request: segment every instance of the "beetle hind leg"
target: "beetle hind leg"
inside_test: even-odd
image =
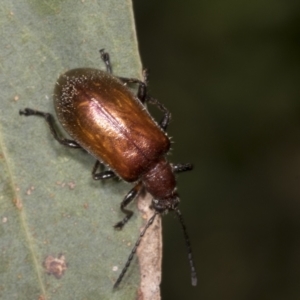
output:
[[[119,230],[123,228],[123,227],[129,220],[132,217],[133,213],[134,212],[125,208],[129,203],[133,201],[133,200],[140,192],[142,188],[142,183],[140,182],[134,186],[125,197],[122,201],[120,207],[121,211],[126,215],[123,219],[114,225],[114,228]]]
[[[147,97],[146,101],[151,104],[156,106],[159,110],[163,112],[163,114],[164,114],[162,119],[159,123],[159,126],[165,131],[166,131],[171,119],[171,114],[167,108],[161,103],[156,99],[151,97]]]

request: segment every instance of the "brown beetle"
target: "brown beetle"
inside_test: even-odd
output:
[[[106,66],[107,72],[90,68],[73,69],[60,76],[55,86],[54,93],[54,106],[60,123],[73,140],[60,137],[54,127],[54,120],[51,114],[26,108],[19,111],[21,115],[30,116],[34,115],[42,117],[46,120],[55,139],[63,145],[73,148],[83,148],[97,159],[92,172],[94,180],[103,180],[117,176],[128,182],[135,182],[135,186],[131,189],[119,206],[126,216],[114,226],[120,230],[134,213],[125,207],[144,189],[153,196],[152,205],[155,213],[149,220],[131,252],[126,264],[113,287],[118,286],[126,272],[139,245],[142,237],[157,215],[171,211],[175,212],[182,226],[188,251],[188,257],[190,265],[192,285],[197,285],[197,278],[192,256],[190,243],[181,213],[178,208],[179,198],[176,189],[175,173],[192,170],[192,165],[188,163],[172,165],[167,161],[165,156],[170,149],[170,141],[165,132],[170,120],[170,113],[161,103],[147,94],[147,75],[144,71],[144,82],[133,78],[113,77],[108,53],[100,49],[102,59]],[[165,114],[159,125],[154,121],[145,107],[146,103],[154,104]],[[138,84],[137,97],[132,93],[126,85],[131,83]],[[97,173],[98,169],[103,163],[109,170]]]

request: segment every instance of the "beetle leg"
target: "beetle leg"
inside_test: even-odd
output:
[[[140,101],[144,104],[146,99],[147,93],[147,86],[148,72],[146,68],[143,72],[144,81],[142,81],[138,79],[132,78],[118,77],[121,81],[127,84],[130,83],[134,83],[139,85],[138,90],[137,96]],[[99,50],[101,58],[102,59],[106,66],[106,71],[111,74],[112,74],[112,68],[110,60],[109,53],[104,51],[106,50],[104,49]]]
[[[148,76],[149,74],[147,69],[144,69],[143,72],[144,81],[135,78],[117,77],[126,84],[134,83],[132,84],[138,84],[138,89],[137,96],[143,105],[144,104],[148,102],[157,106],[164,114],[164,115],[163,119],[159,122],[159,125],[165,132],[169,123],[171,118],[171,114],[163,104],[162,104],[156,99],[147,96],[147,92]],[[109,54],[103,49],[100,50],[101,57],[105,64],[108,73],[112,74],[112,69],[110,61]]]
[[[144,104],[145,104],[147,97],[147,92],[148,76],[149,74],[148,69],[144,69],[143,72],[143,76],[144,80],[142,81],[138,79],[133,78],[117,77],[126,84],[131,83],[139,84],[138,85],[138,89],[137,96],[141,103]]]
[[[118,229],[122,229],[123,227],[133,215],[133,211],[129,210],[125,208],[138,194],[141,191],[142,187],[142,183],[140,182],[134,186],[125,197],[122,201],[120,207],[120,208],[125,215],[126,213],[126,216],[121,221],[114,225],[114,228]]]
[[[137,96],[139,100],[140,100],[142,104],[149,103],[157,106],[159,110],[161,110],[164,114],[164,115],[163,119],[159,122],[159,125],[165,132],[169,123],[171,118],[171,114],[166,107],[162,104],[156,99],[148,96],[147,91],[148,79],[149,73],[147,69],[144,69],[143,72],[144,81],[141,81],[137,79],[132,78],[128,78],[118,77],[120,80],[126,83],[135,83],[139,85]]]
[[[50,131],[54,138],[56,140],[61,144],[68,147],[73,148],[81,148],[81,147],[76,141],[60,137],[57,132],[55,128],[55,125],[53,116],[49,113],[47,113],[35,110],[28,108],[23,109],[25,110],[20,110],[19,113],[20,115],[29,116],[39,116],[44,118],[48,124],[50,129]]]
[[[111,74],[112,74],[112,69],[110,60],[109,55],[109,53],[104,51],[106,50],[104,49],[100,49],[102,50],[99,50],[101,58],[105,64],[106,66],[106,71]]]
[[[108,179],[116,177],[116,175],[113,171],[107,170],[109,171],[105,171],[98,173],[91,174],[93,175],[93,179],[96,180],[101,180]]]
[[[92,175],[94,180],[101,180],[108,179],[116,177],[116,175],[113,171],[109,170],[96,173],[99,167],[104,165],[99,161],[97,160],[94,166],[92,171]]]
[[[141,103],[144,104],[145,104],[147,96],[147,83],[138,79],[134,78],[117,77],[126,84],[138,84],[138,89],[137,96]]]
[[[165,106],[156,99],[151,97],[147,97],[146,102],[157,106],[159,110],[161,110],[164,114],[163,118],[162,119],[159,123],[159,125],[165,132],[167,128],[171,119],[171,114]]]
[[[177,173],[193,170],[193,165],[191,163],[187,163],[181,164],[183,163],[179,163],[175,165],[172,165],[173,169],[174,172]]]
[[[147,92],[148,76],[148,71],[149,70],[145,69],[143,71],[143,75],[144,81],[143,79],[142,84],[139,84],[137,95],[138,99],[140,100],[142,104],[145,104],[147,96]]]

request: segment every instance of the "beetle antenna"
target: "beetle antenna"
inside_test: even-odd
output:
[[[178,218],[181,225],[184,236],[187,249],[188,253],[188,258],[190,266],[191,272],[191,282],[193,286],[196,286],[197,284],[197,276],[193,258],[192,253],[191,245],[190,241],[184,221],[181,213],[179,210],[175,210],[176,215]]]
[[[152,224],[155,218],[159,213],[157,212],[156,211],[150,219],[149,219],[147,223],[136,242],[131,252],[123,269],[113,287],[114,289],[118,287],[124,276],[127,271],[127,270],[130,265],[138,247],[141,241],[147,230]]]

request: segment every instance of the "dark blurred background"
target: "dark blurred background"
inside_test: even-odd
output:
[[[225,300],[262,299],[300,299],[300,0],[259,0],[254,1],[228,0],[188,0],[184,1],[164,0],[141,1],[135,0],[134,4],[140,50],[144,66],[150,68],[150,82],[151,94],[159,99],[171,110],[173,119],[168,132],[174,141],[170,160],[174,162],[194,162],[195,171],[181,174],[178,181],[181,198],[181,207],[191,239],[199,278],[198,286],[194,289],[190,284],[190,274],[183,237],[177,220],[170,214],[164,218],[164,245],[162,299],[219,299]]]

